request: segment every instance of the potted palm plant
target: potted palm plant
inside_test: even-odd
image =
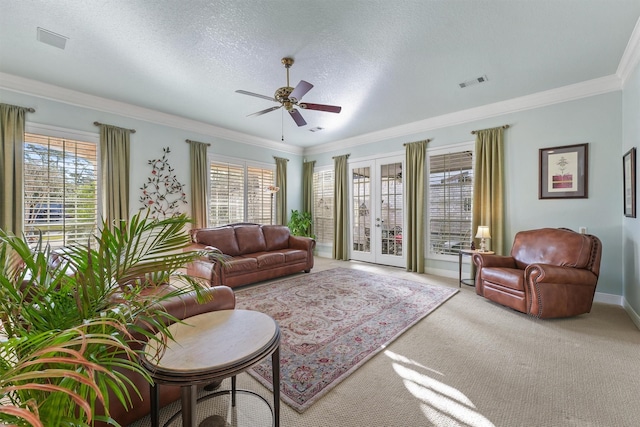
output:
[[[118,371],[122,369],[137,372],[150,380],[131,345],[134,333],[148,340],[159,340],[151,330],[167,334],[165,325],[172,321],[159,303],[163,300],[201,287],[195,280],[179,273],[182,266],[203,254],[182,250],[191,243],[185,229],[190,220],[183,215],[161,220],[153,220],[140,213],[111,230],[105,224],[92,241],[84,245],[73,245],[53,250],[41,240],[33,247],[27,241],[0,230],[0,411],[0,425],[33,426],[89,426],[97,420],[111,422],[108,415],[96,416],[94,412],[96,399],[109,408],[109,391],[125,404],[129,399],[127,378]],[[148,293],[150,287],[177,280],[186,284],[177,291]]]

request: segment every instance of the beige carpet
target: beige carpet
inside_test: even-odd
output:
[[[455,426],[540,427],[572,426],[589,427],[640,427],[640,332],[621,307],[596,303],[589,314],[562,320],[538,320],[495,304],[477,296],[471,287],[464,288],[441,307],[419,322],[302,414],[282,404],[281,427],[373,427]],[[457,280],[409,273],[397,269],[317,258],[315,270],[343,267],[396,275],[407,279],[457,288]],[[260,400],[252,398],[238,404],[240,414],[232,425],[247,427],[269,426],[269,422],[256,421],[258,417],[268,418],[268,410]],[[272,395],[247,373],[238,376],[238,387],[256,391],[270,401]],[[148,419],[143,419],[135,427],[149,426]]]

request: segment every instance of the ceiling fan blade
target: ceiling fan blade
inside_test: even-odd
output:
[[[242,90],[237,90],[234,92],[238,93],[256,97],[268,100],[275,102],[278,102],[275,98],[259,94]]]
[[[275,106],[253,113],[248,115],[247,117],[252,116],[257,116],[262,115],[281,108],[283,106]]]
[[[338,106],[326,105],[322,104],[306,103],[300,103],[299,106],[304,109],[314,110],[321,111],[336,113],[340,113],[342,107]]]
[[[300,113],[297,109],[293,109],[288,112],[299,127],[307,124],[306,122]]]
[[[298,102],[307,92],[313,88],[313,85],[303,80],[301,80],[291,93],[289,96],[289,99],[294,99]]]

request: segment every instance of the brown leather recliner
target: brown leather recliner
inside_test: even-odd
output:
[[[545,228],[518,232],[515,236],[510,256],[491,255],[479,253],[473,254],[473,261],[476,267],[476,278],[475,285],[476,293],[488,299],[516,310],[540,318],[555,318],[568,317],[590,312],[599,275],[602,249],[601,241],[597,237],[587,234],[580,234],[565,228]]]
[[[180,320],[208,312],[235,308],[235,294],[231,288],[224,286],[209,287],[202,290],[202,294],[210,294],[213,298],[200,304],[194,291],[178,296],[169,298],[161,303],[169,314]],[[150,384],[140,375],[127,370],[121,370],[124,374],[133,382],[140,393],[141,397],[131,390],[130,395],[132,402],[132,406],[125,408],[113,393],[109,393],[109,413],[112,418],[124,427],[145,416],[150,413]],[[159,385],[160,405],[162,407],[180,398],[180,387]],[[97,408],[96,413],[104,415],[104,410],[97,401],[96,404]],[[96,427],[105,427],[111,424],[96,422]],[[158,288],[149,292],[165,292],[169,290]],[[142,345],[134,347],[138,350]]]

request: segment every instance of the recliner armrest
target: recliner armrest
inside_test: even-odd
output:
[[[564,284],[571,285],[594,286],[597,282],[598,277],[590,270],[565,266],[559,266],[547,264],[530,264],[525,270],[525,278],[528,283],[531,279],[539,284],[543,283]]]
[[[478,269],[485,267],[494,267],[513,268],[517,268],[516,262],[514,258],[510,256],[504,256],[492,254],[474,253],[472,257],[474,263]]]

